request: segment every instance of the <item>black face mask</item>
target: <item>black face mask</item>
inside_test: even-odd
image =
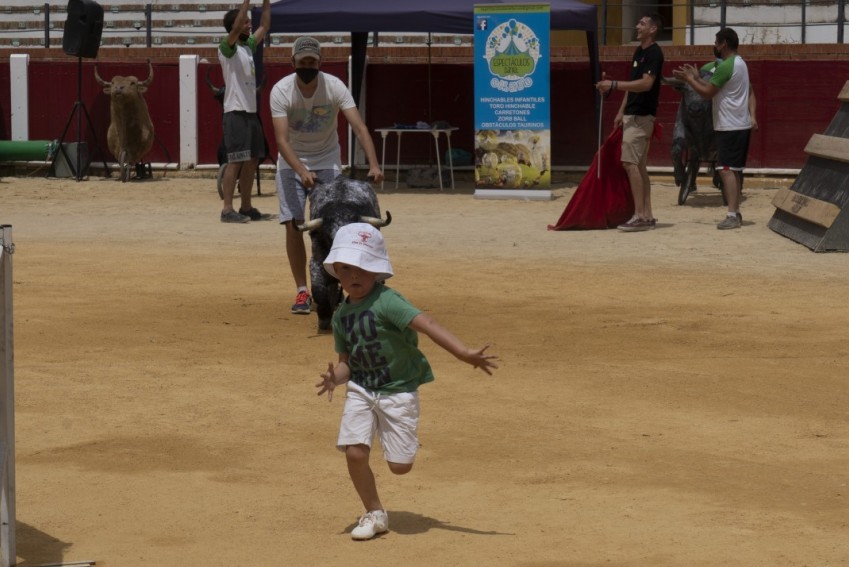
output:
[[[298,68],[294,71],[297,75],[304,83],[308,84],[314,80],[317,77],[319,70],[314,68]]]

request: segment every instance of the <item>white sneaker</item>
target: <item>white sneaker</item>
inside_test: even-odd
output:
[[[357,527],[352,530],[351,535],[352,539],[357,540],[369,540],[378,534],[383,533],[388,531],[388,514],[382,510],[375,510],[367,513],[360,517]]]

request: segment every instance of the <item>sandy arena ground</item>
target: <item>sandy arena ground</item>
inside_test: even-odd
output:
[[[372,460],[390,517],[390,533],[366,543],[352,542],[348,534],[361,510],[340,453],[333,448],[343,401],[316,397],[313,384],[333,354],[331,337],[316,334],[316,319],[288,313],[295,292],[284,260],[283,229],[275,222],[221,225],[214,180],[157,175],[153,180],[124,184],[112,179],[3,178],[0,182],[0,222],[13,225],[18,547],[19,565],[95,560],[100,567],[415,565],[461,566],[849,566],[849,310],[847,306],[849,255],[816,253],[767,229],[774,193],[788,180],[747,180],[743,229],[719,232],[714,226],[723,214],[719,192],[705,185],[680,208],[670,179],[655,178],[657,230],[636,235],[610,231],[549,232],[575,188],[560,184],[552,201],[476,201],[468,187],[455,192],[388,190],[379,197],[396,221],[384,230],[397,275],[391,284],[471,345],[490,343],[502,366],[492,378],[471,369],[423,338],[438,380],[422,389],[421,452],[411,475],[392,477],[377,449]],[[264,212],[276,209],[271,179],[254,202]]]

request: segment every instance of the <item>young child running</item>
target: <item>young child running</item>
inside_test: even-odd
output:
[[[350,477],[366,511],[351,534],[354,540],[366,540],[389,530],[388,516],[380,500],[369,460],[373,440],[376,432],[391,473],[407,474],[412,468],[418,448],[419,399],[417,390],[420,385],[435,380],[426,356],[418,348],[418,331],[459,359],[491,375],[497,356],[484,354],[489,345],[476,349],[468,348],[455,336],[384,283],[393,273],[382,234],[368,223],[353,223],[339,229],[324,264],[328,273],[340,281],[347,297],[334,313],[332,324],[337,363],[330,363],[317,384],[318,396],[327,392],[330,401],[335,387],[345,383],[347,392],[336,448],[345,453]]]

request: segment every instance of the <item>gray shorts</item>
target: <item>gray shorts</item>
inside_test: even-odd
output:
[[[224,144],[228,164],[248,161],[252,159],[261,159],[265,157],[265,141],[262,126],[256,114],[243,111],[233,111],[224,113],[223,118]]]
[[[294,220],[302,223],[305,219],[306,200],[309,192],[302,184],[299,176],[291,169],[278,169],[276,175],[276,189],[279,201],[279,220],[281,224]],[[332,183],[342,171],[335,169],[315,170],[318,182],[323,183]]]

